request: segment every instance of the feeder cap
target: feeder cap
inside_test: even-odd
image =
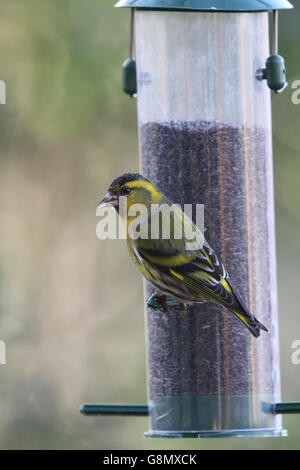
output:
[[[118,7],[128,7],[146,9],[184,10],[220,11],[224,12],[229,11],[233,12],[236,11],[262,11],[288,9],[293,8],[293,6],[288,0],[119,0],[115,6]]]

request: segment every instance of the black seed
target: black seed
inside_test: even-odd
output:
[[[141,172],[152,182],[174,203],[201,203],[205,205],[205,236],[221,261],[249,307],[267,327],[271,327],[272,319],[277,313],[271,310],[276,298],[273,233],[272,167],[271,154],[268,136],[264,130],[204,121],[159,121],[144,123],[140,128]],[[249,397],[249,393],[272,395],[277,389],[272,380],[272,372],[275,362],[271,335],[264,335],[258,340],[252,339],[250,332],[228,311],[217,305],[205,303],[187,307],[189,312],[179,312],[173,309],[164,315],[147,308],[148,364],[150,400],[158,401],[158,397],[228,395]],[[147,299],[155,290],[147,282],[146,287]],[[245,412],[245,426],[249,415],[246,408]]]

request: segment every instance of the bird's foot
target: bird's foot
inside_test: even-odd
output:
[[[168,310],[167,297],[166,295],[154,293],[151,296],[146,302],[148,307],[154,310],[158,310],[163,312],[167,312]]]
[[[169,307],[174,308],[174,309],[184,311],[182,310],[187,310],[186,305],[177,301],[171,297],[161,294],[154,293],[146,302],[148,307],[154,310],[158,310],[163,312],[167,312],[169,309]]]

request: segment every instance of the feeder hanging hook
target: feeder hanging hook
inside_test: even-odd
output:
[[[129,58],[124,61],[122,68],[122,88],[124,92],[132,97],[136,96],[137,90],[136,67],[136,62],[133,58],[134,38],[134,8],[131,8],[130,25],[130,37],[129,54]]]

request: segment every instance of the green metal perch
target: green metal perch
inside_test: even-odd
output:
[[[114,415],[137,416],[149,416],[149,408],[147,405],[127,404],[103,404],[83,403],[80,408],[80,412],[85,415]],[[300,413],[300,402],[280,402],[278,403],[264,404],[265,411],[274,414],[296,414]]]

